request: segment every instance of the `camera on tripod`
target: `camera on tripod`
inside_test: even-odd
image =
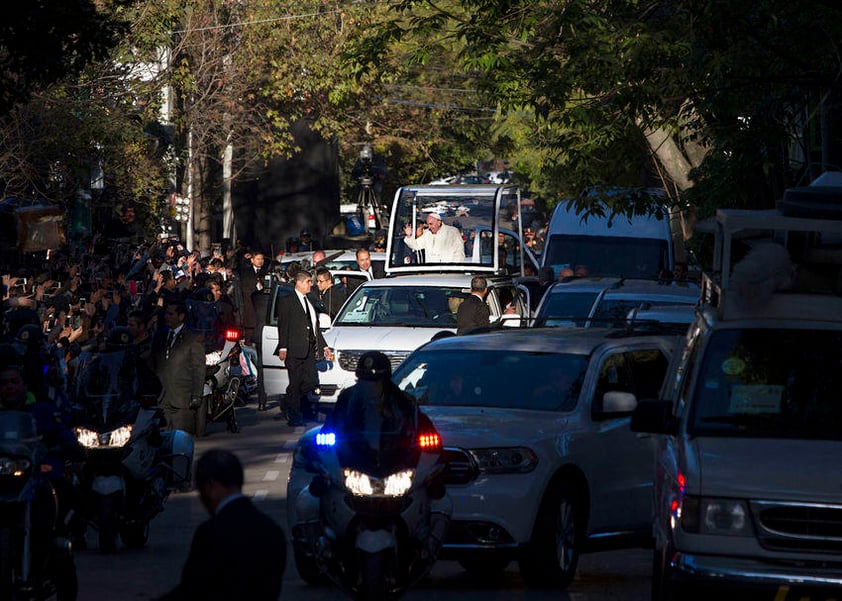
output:
[[[359,183],[363,187],[370,187],[374,184],[374,179],[372,167],[373,157],[373,153],[371,145],[365,144],[360,152],[359,161],[359,174],[357,178]]]

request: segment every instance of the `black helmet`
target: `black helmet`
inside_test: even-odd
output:
[[[25,324],[19,328],[16,334],[15,339],[13,344],[18,353],[22,355],[38,353],[43,342],[44,336],[41,330],[37,325],[31,324]]]
[[[358,361],[355,373],[358,378],[364,380],[374,380],[387,379],[391,377],[391,365],[388,357],[381,352],[375,351],[370,351],[363,354]]]
[[[132,334],[127,326],[116,326],[111,329],[106,338],[106,350],[111,351],[122,350],[129,347],[134,341]]]

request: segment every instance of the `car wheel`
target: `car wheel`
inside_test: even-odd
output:
[[[566,588],[572,581],[576,571],[584,529],[584,518],[580,498],[571,482],[561,481],[551,485],[542,502],[533,530],[532,536],[519,563],[521,572],[528,585],[534,587],[547,587]]]

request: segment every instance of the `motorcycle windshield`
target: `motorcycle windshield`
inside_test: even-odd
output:
[[[22,411],[6,410],[0,412],[0,453],[10,455],[27,456],[31,455],[33,446],[39,444],[40,439],[37,434],[35,420],[30,413]]]
[[[139,409],[137,397],[137,382],[134,362],[125,350],[104,353],[98,352],[83,352],[79,358],[75,391],[76,401],[81,407],[93,426],[115,426],[133,423]]]
[[[378,477],[384,477],[405,469],[414,467],[418,461],[420,453],[415,436],[402,432],[393,432],[381,430],[373,430],[349,433],[345,433],[337,448],[339,461],[345,467],[369,474]]]

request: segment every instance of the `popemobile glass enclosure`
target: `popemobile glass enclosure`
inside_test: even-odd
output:
[[[523,257],[529,251],[520,244],[522,237],[520,189],[515,186],[477,185],[418,185],[401,187],[397,190],[392,207],[387,248],[386,270],[389,274],[445,272],[506,274],[524,276],[524,260],[535,265],[534,257]]]

